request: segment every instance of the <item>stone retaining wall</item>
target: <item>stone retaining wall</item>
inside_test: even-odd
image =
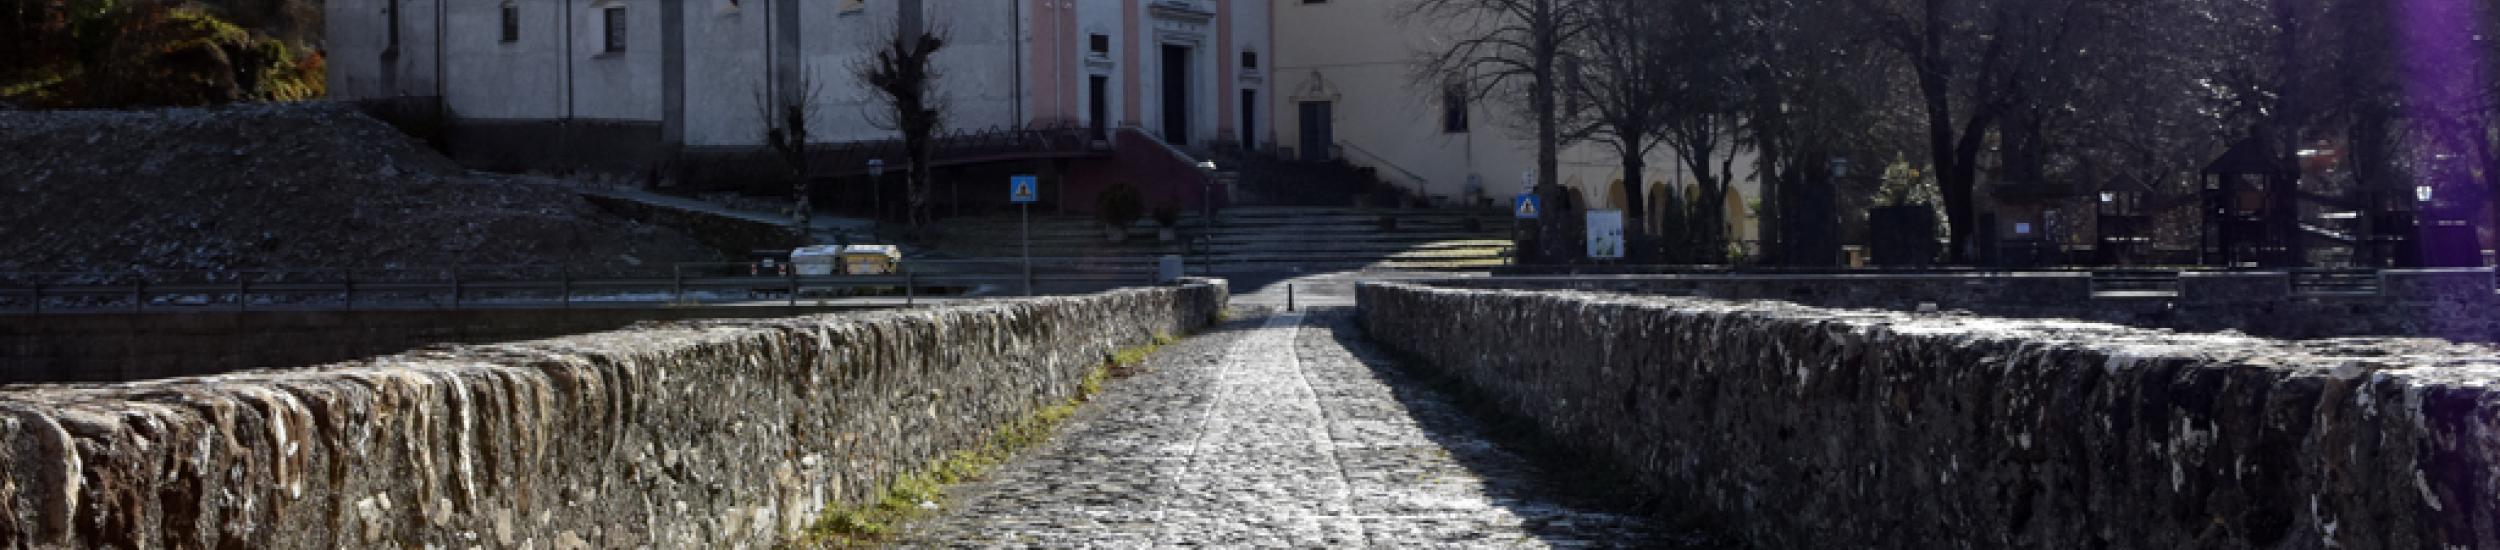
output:
[[[793,532],[828,505],[863,502],[896,474],[921,467],[945,451],[971,446],[997,425],[1064,399],[1114,350],[1205,326],[1227,301],[1223,282],[926,309],[759,320],[692,321],[513,344],[467,346],[305,369],[99,386],[19,386],[0,390],[0,546],[322,548],[355,547],[692,548],[765,547]]]
[[[1535,421],[1557,439],[1609,458],[1663,496],[1669,508],[1707,510],[1735,533],[1764,548],[2500,548],[2500,391],[2500,356],[2490,347],[2416,339],[2286,341],[2227,335],[2187,335],[2086,322],[1945,316],[1660,296],[1462,289],[1371,283],[1357,289],[1363,323],[1374,340],[1494,396],[1506,411]]]

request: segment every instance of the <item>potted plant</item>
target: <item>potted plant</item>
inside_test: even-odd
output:
[[[1113,243],[1125,242],[1130,228],[1145,213],[1141,194],[1135,187],[1125,183],[1119,183],[1105,190],[1097,197],[1096,214],[1098,221],[1104,224],[1107,239]]]
[[[1173,242],[1177,239],[1175,229],[1179,221],[1179,213],[1176,207],[1168,204],[1156,207],[1152,212],[1152,218],[1159,227],[1158,237],[1161,242]]]

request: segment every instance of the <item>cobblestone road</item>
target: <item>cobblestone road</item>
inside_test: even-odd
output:
[[[1142,375],[1112,383],[1102,399],[1087,407],[1054,441],[1001,468],[989,480],[954,489],[953,508],[907,530],[901,542],[908,547],[1166,548],[1171,547],[1692,547],[1696,538],[1670,535],[1640,518],[1594,511],[1572,503],[1529,462],[1485,439],[1477,425],[1456,408],[1350,342],[1351,322],[1341,313],[1313,315],[1281,314],[1237,321],[1159,352]]]

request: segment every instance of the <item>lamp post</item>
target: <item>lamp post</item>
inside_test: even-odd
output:
[[[1203,192],[1201,197],[1202,207],[1202,232],[1195,241],[1199,242],[1200,261],[1209,274],[1213,274],[1211,265],[1204,265],[1208,260],[1209,251],[1204,249],[1211,247],[1211,243],[1205,241],[1212,238],[1214,214],[1213,202],[1215,189],[1217,185],[1217,165],[1211,160],[1203,160],[1194,165],[1205,175]]]
[[[884,172],[884,161],[879,158],[871,158],[866,161],[867,171],[870,178],[870,184],[872,191],[872,206],[878,214],[882,215],[881,186],[882,176]],[[878,216],[871,219],[882,218]]]

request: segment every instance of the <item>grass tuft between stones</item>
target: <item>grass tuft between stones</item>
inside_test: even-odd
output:
[[[1151,353],[1179,340],[1170,334],[1157,334],[1145,345],[1124,348],[1107,355],[1105,364],[1088,372],[1080,381],[1077,394],[1062,402],[1043,407],[1027,417],[1004,424],[984,438],[981,444],[971,449],[953,451],[925,469],[899,475],[878,499],[865,506],[839,506],[826,509],[787,546],[801,548],[873,548],[889,542],[903,524],[926,516],[944,504],[946,485],[979,480],[1021,451],[1047,441],[1065,421],[1077,412],[1078,407],[1100,393],[1104,382],[1115,376],[1130,376]]]

